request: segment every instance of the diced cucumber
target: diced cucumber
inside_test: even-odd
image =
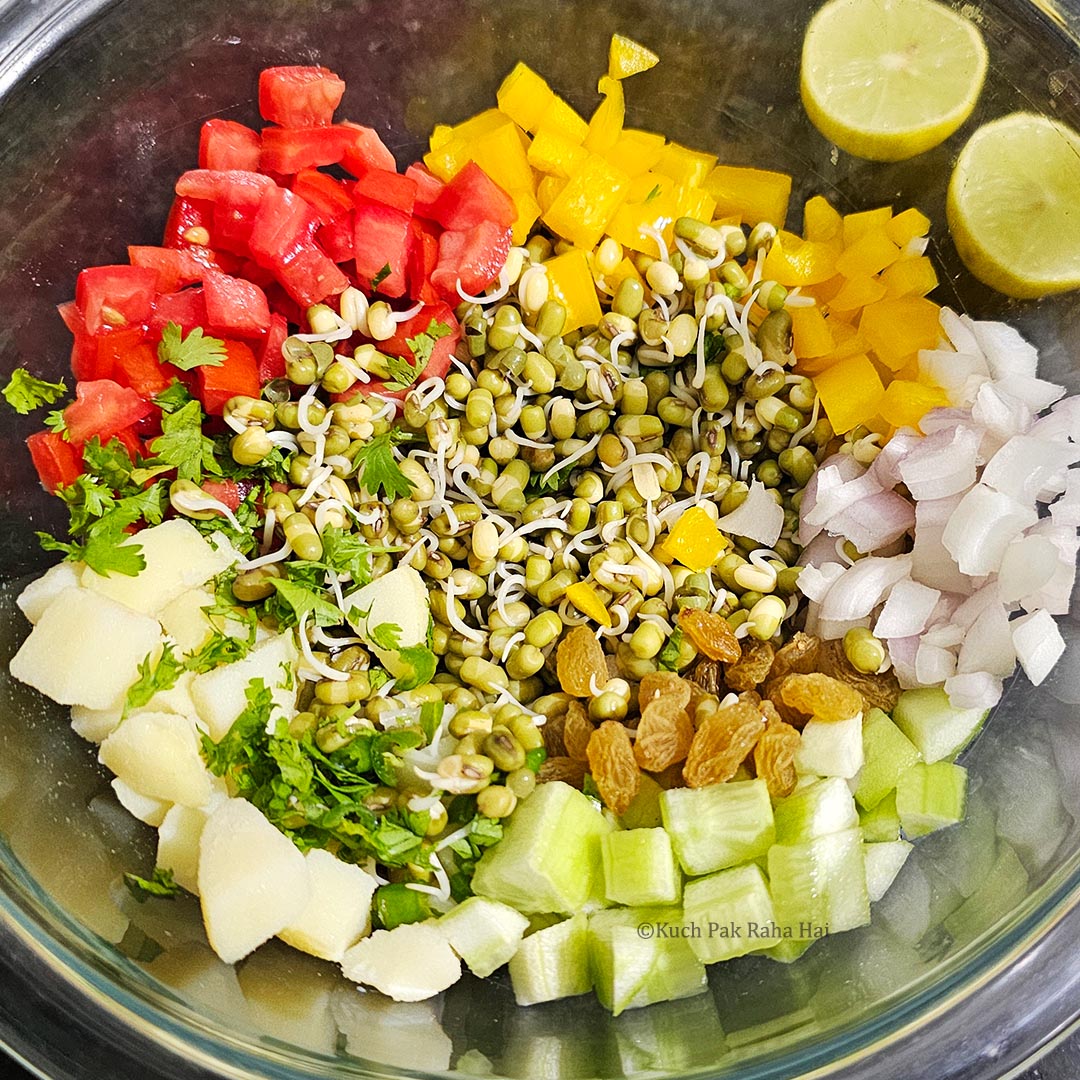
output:
[[[781,940],[769,948],[761,951],[760,955],[783,964],[791,964],[801,958],[811,946],[815,943],[816,939],[802,940]]]
[[[516,953],[528,924],[526,917],[508,906],[479,896],[471,896],[439,918],[436,925],[453,949],[475,975],[482,978],[487,977],[504,964]]]
[[[977,709],[960,709],[952,706],[945,691],[940,688],[921,688],[902,692],[893,713],[893,721],[921,753],[925,762],[929,764],[953,758],[969,745],[982,728],[989,711]]]
[[[913,849],[913,845],[903,840],[895,840],[889,842],[864,844],[863,850],[865,861],[867,891],[871,904],[881,900],[893,883]]]
[[[854,800],[847,783],[842,778],[830,777],[802,785],[789,796],[778,801],[774,809],[776,843],[783,844],[801,843],[817,837],[846,830],[860,824]]]
[[[895,791],[890,793],[871,810],[860,810],[859,815],[859,823],[863,832],[864,840],[868,842],[889,842],[900,838],[900,820],[896,808]]]
[[[770,942],[775,926],[772,900],[764,874],[755,863],[722,871],[690,882],[686,886],[683,901],[683,918],[691,950],[704,964],[711,964],[759,950]]]
[[[660,795],[664,789],[649,774],[642,774],[639,789],[629,807],[620,819],[620,823],[624,829],[634,829],[660,827],[662,823],[662,816],[660,806]]]
[[[600,1002],[616,1016],[625,1010],[696,995],[708,989],[705,969],[692,951],[683,930],[683,912],[677,907],[640,907],[599,911],[589,917],[589,955],[595,991]]]
[[[980,788],[969,792],[963,820],[956,825],[924,839],[920,844],[920,861],[939,870],[965,898],[977,891],[986,879],[996,861],[998,852],[998,827],[993,810],[987,801],[985,784]]]
[[[773,843],[775,834],[772,807],[765,780],[759,779],[750,781],[735,781],[698,788],[675,788],[663,791],[660,801],[664,825],[671,837],[673,847],[685,873],[692,875],[701,875],[749,861],[766,852]]]
[[[844,931],[868,923],[870,916],[861,832],[857,827],[794,845],[774,845],[769,851],[769,877],[777,924],[788,939],[811,940],[828,933]]]
[[[681,889],[681,876],[668,833],[662,828],[641,828],[612,832],[600,838],[606,897],[611,903],[631,905],[670,904],[678,902]]]
[[[883,711],[875,708],[868,711],[863,719],[862,732],[864,763],[858,779],[855,797],[861,807],[872,810],[894,789],[902,772],[921,759],[921,755],[914,745]]]
[[[525,1006],[588,993],[593,988],[588,949],[588,919],[580,914],[563,921],[536,931],[523,939],[509,963],[511,982],[517,1004]]]
[[[943,927],[958,943],[970,941],[1008,914],[1027,894],[1029,883],[1028,875],[1015,851],[1003,840],[999,846],[997,860],[981,886],[944,920]]]
[[[900,777],[896,794],[896,803],[904,835],[911,840],[957,823],[963,819],[966,801],[967,771],[962,767],[940,759],[932,764],[918,763],[911,767]]]
[[[602,900],[603,890],[600,837],[615,829],[592,800],[565,783],[557,781],[540,785],[528,799],[522,801],[506,825],[499,845],[489,848],[478,862],[472,885],[475,893],[504,903],[525,914],[541,912],[574,913]]]
[[[862,714],[835,723],[812,719],[803,728],[801,741],[795,755],[795,768],[800,774],[809,775],[854,778],[863,764]]]

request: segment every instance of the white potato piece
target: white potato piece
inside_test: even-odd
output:
[[[258,809],[244,799],[236,798],[219,805],[210,815],[201,834],[197,884],[207,936],[214,950],[225,963],[235,963],[298,919],[311,898],[307,861],[291,841],[274,827]]]
[[[383,624],[399,627],[398,644],[404,648],[425,643],[430,617],[428,590],[421,575],[411,567],[400,567],[357,590],[344,599],[344,610],[349,611],[354,608],[361,613],[353,624],[358,633],[368,641],[388,672],[396,676],[406,675],[411,671],[409,665],[403,664],[396,651],[378,647],[369,634]]]
[[[308,954],[339,963],[346,950],[371,931],[371,901],[377,885],[375,878],[358,866],[343,862],[326,850],[312,848],[305,856],[310,876],[311,897],[307,906],[296,921],[281,931],[278,936],[286,943]]]
[[[111,706],[105,709],[89,709],[84,706],[74,705],[71,709],[71,726],[75,733],[87,741],[99,744],[119,726],[123,704]]]
[[[138,676],[138,665],[150,654],[157,655],[161,645],[161,629],[156,620],[135,612],[108,598],[82,588],[68,588],[51,603],[10,663],[11,675],[61,704],[83,706],[93,709],[106,709],[122,697]]]
[[[17,605],[26,617],[32,624],[38,622],[47,607],[65,588],[78,587],[83,564],[64,561],[51,567],[40,577],[29,583],[16,599]]]
[[[99,753],[100,762],[142,795],[194,807],[205,805],[211,794],[211,777],[202,759],[198,732],[190,718],[168,713],[140,712],[127,718],[102,744]]]
[[[461,977],[461,962],[443,935],[435,926],[423,922],[398,926],[392,930],[378,930],[355,945],[345,953],[342,962],[342,973],[350,980],[371,986],[396,1001],[413,1002],[426,999],[444,991]]]
[[[271,692],[276,709],[291,717],[295,709],[296,692],[295,670],[297,654],[293,633],[287,632],[272,637],[256,647],[243,659],[198,675],[192,681],[190,691],[200,719],[206,724],[209,735],[215,742],[221,740],[247,705],[246,691],[252,679],[262,679]]]
[[[127,692],[105,709],[91,709],[77,705],[71,708],[72,728],[79,736],[91,742],[100,743],[119,727],[127,697]],[[156,693],[144,707],[133,710],[133,714],[144,711],[173,713],[197,720],[197,711],[190,695],[190,685],[194,675],[190,672],[182,672],[174,686]]]
[[[234,561],[236,552],[231,549],[215,550],[189,522],[178,518],[144,530],[126,541],[125,545],[140,545],[146,564],[145,569],[134,577],[114,574],[103,576],[88,568],[83,572],[82,583],[84,587],[106,596],[136,611],[155,615],[190,588],[204,584]]]
[[[229,799],[224,780],[212,777],[210,798],[204,807],[189,807],[177,804],[170,808],[158,826],[158,840],[156,865],[172,870],[176,882],[183,888],[195,895],[199,895],[198,880],[199,850],[202,833],[209,816],[217,806]]]
[[[171,805],[168,801],[157,799],[143,795],[119,778],[113,778],[111,784],[118,801],[132,816],[145,823],[154,827],[160,826],[167,815]]]
[[[157,615],[164,631],[175,644],[178,654],[185,655],[201,648],[212,632],[212,627],[204,608],[214,605],[214,594],[208,589],[201,587],[187,590],[163,607]]]

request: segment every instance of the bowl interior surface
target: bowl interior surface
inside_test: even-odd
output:
[[[971,770],[971,800],[966,823],[921,843],[869,928],[823,940],[792,966],[752,956],[713,969],[709,994],[611,1018],[590,998],[517,1010],[505,976],[482,982],[468,978],[433,1003],[399,1004],[358,992],[330,967],[272,943],[233,969],[218,961],[206,944],[195,902],[136,904],[117,883],[122,871],[153,866],[153,833],[119,808],[92,748],[69,731],[63,711],[6,677],[7,663],[28,629],[12,602],[22,579],[48,564],[32,532],[60,530],[63,518],[38,486],[22,441],[36,423],[6,414],[0,434],[0,671],[0,912],[36,950],[56,955],[90,995],[194,1046],[238,1075],[354,1075],[449,1072],[528,1078],[691,1074],[780,1076],[829,1065],[928,1010],[947,992],[968,993],[1023,932],[1067,906],[1080,881],[1080,754],[1074,718],[1080,699],[1080,626],[1061,619],[1069,650],[1051,679],[1037,691],[1017,678],[964,762]],[[991,55],[990,73],[974,117],[943,145],[911,161],[888,165],[861,162],[835,150],[811,127],[798,100],[798,57],[803,29],[814,5],[795,0],[749,5],[728,0],[608,0],[551,4],[546,0],[186,0],[41,4],[31,17],[0,22],[0,173],[6,180],[0,215],[0,363],[57,378],[66,373],[70,341],[53,307],[72,295],[76,273],[85,265],[126,261],[126,244],[158,242],[176,176],[195,162],[200,123],[213,115],[257,125],[256,79],[272,63],[323,63],[349,84],[341,115],[378,128],[402,165],[420,156],[433,123],[458,121],[492,104],[501,77],[521,58],[588,116],[612,31],[628,33],[660,53],[661,65],[628,83],[628,125],[654,130],[732,163],[781,170],[795,176],[789,227],[799,228],[803,199],[822,192],[844,210],[916,205],[933,218],[932,251],[943,279],[936,298],[980,317],[1008,319],[1042,348],[1042,375],[1077,391],[1080,320],[1072,298],[1017,304],[986,290],[963,271],[944,225],[944,193],[954,156],[976,124],[1023,107],[1080,123],[1076,38],[1054,9],[997,0],[966,9],[982,28]],[[1010,888],[979,889],[988,878]]]

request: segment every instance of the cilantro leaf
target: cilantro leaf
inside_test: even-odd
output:
[[[373,292],[377,290],[379,285],[390,275],[392,271],[388,261],[376,274],[372,279],[371,288]]]
[[[123,877],[124,883],[136,901],[142,903],[151,898],[168,899],[172,900],[183,894],[184,890],[175,882],[172,870],[159,867],[155,867],[150,879],[146,879],[132,873],[125,873]]]
[[[340,625],[346,620],[339,608],[314,590],[298,582],[284,579],[274,579],[273,583],[277,597],[291,610],[292,618],[284,620],[284,625],[291,625],[300,621],[305,614],[310,614],[313,625],[320,626],[333,626]]]
[[[165,413],[170,414],[175,412],[194,399],[185,385],[178,380],[174,379],[168,388],[153,398],[154,403]]]
[[[677,670],[677,666],[684,634],[680,628],[676,628],[659,654],[657,658],[658,665],[666,670],[673,671]]]
[[[139,677],[127,692],[123,713],[125,719],[133,710],[143,707],[159,692],[166,691],[174,686],[184,669],[183,663],[176,657],[171,644],[166,643],[156,665],[152,665],[149,654],[138,666]]]
[[[388,498],[409,497],[414,489],[411,482],[405,477],[393,456],[392,447],[407,437],[396,428],[371,439],[356,452],[352,460],[356,468],[358,481],[372,496],[382,490]]]
[[[103,481],[114,491],[122,491],[131,485],[133,466],[128,452],[120,440],[114,437],[104,447],[97,436],[93,436],[83,446],[83,461],[87,472]]]
[[[23,416],[46,404],[52,404],[68,391],[65,382],[52,383],[39,379],[32,375],[24,368],[19,367],[14,370],[8,383],[0,392],[15,411]]]
[[[390,623],[382,623],[368,631],[368,635],[373,643],[382,649],[390,651],[398,649],[400,636],[402,629],[399,625]]]
[[[54,433],[63,434],[67,431],[67,423],[63,410],[53,410],[46,414],[44,423],[46,428]]]
[[[386,382],[387,389],[404,390],[413,384],[426,367],[431,358],[437,340],[447,336],[452,332],[450,326],[445,323],[432,319],[425,331],[415,337],[406,339],[406,345],[414,355],[411,362],[402,358],[389,356],[385,358],[391,381]]]
[[[151,448],[157,459],[152,464],[166,463],[175,467],[179,478],[200,482],[204,471],[213,475],[220,475],[220,468],[214,456],[214,442],[203,434],[203,414],[199,401],[191,400],[170,414],[162,415],[162,434],[152,442]]]
[[[160,363],[169,363],[186,372],[198,366],[222,366],[227,354],[224,341],[211,337],[206,337],[201,327],[196,327],[184,338],[182,327],[174,322],[169,322],[163,330],[157,352]]]
[[[357,533],[351,533],[330,524],[322,532],[323,556],[322,562],[328,568],[340,574],[348,575],[354,583],[361,585],[366,584],[370,579],[371,565],[371,555],[377,551]]]

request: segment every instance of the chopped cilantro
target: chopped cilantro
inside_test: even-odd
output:
[[[388,623],[382,623],[372,629],[368,629],[368,636],[375,645],[385,650],[390,651],[398,649],[400,636],[402,631],[400,625]]]
[[[414,488],[402,472],[393,456],[392,447],[408,437],[398,429],[393,429],[371,439],[357,451],[352,459],[357,471],[357,479],[370,495],[376,495],[381,489],[388,498],[409,497]]]
[[[39,379],[32,375],[24,368],[19,367],[14,370],[8,383],[1,391],[8,403],[17,413],[25,415],[46,404],[52,404],[68,391],[65,382],[52,383]]]
[[[159,867],[155,867],[150,879],[146,879],[132,873],[125,873],[123,877],[124,883],[136,901],[142,903],[151,898],[166,899],[174,899],[185,892],[175,881],[172,870]]]
[[[205,336],[201,327],[196,327],[184,338],[182,327],[174,322],[169,322],[162,331],[162,336],[157,351],[160,362],[169,363],[183,371],[187,371],[199,366],[221,366],[227,355],[224,341],[211,337]]]
[[[657,658],[658,665],[666,670],[676,671],[684,634],[680,628],[676,628],[659,654]]]
[[[158,693],[173,688],[184,669],[184,664],[176,657],[171,644],[166,643],[158,662],[152,665],[149,654],[138,666],[139,679],[128,689],[123,712],[125,718],[133,710],[143,707]]]
[[[340,625],[346,620],[339,608],[314,589],[293,580],[275,579],[273,583],[277,598],[281,603],[275,605],[274,609],[282,626],[297,625],[304,615],[310,615],[312,624],[323,627]],[[282,603],[287,607],[288,611],[282,613]]]
[[[63,410],[53,410],[46,414],[44,422],[46,428],[54,433],[63,434],[67,431],[67,423]]]
[[[392,271],[388,261],[376,274],[372,279],[371,288],[373,292],[377,290],[380,284],[390,275]]]
[[[162,415],[162,434],[152,442],[151,448],[157,459],[152,464],[164,463],[175,467],[179,478],[199,482],[204,472],[219,476],[221,471],[214,454],[214,442],[203,434],[203,414],[199,401],[191,400],[171,413]]]
[[[174,379],[169,387],[153,398],[154,403],[165,413],[170,414],[176,411],[194,399],[183,383]]]

